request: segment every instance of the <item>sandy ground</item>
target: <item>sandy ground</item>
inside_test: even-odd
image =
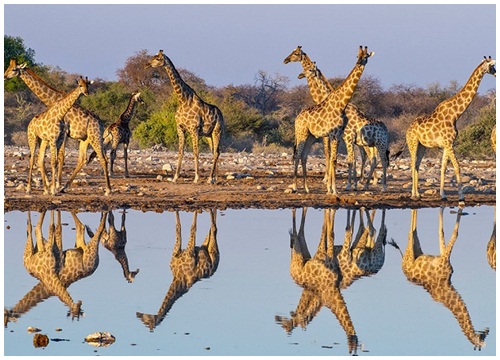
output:
[[[456,182],[451,182],[453,171],[450,163],[447,170],[445,188],[448,200],[442,201],[439,195],[440,166],[441,158],[426,158],[422,161],[419,189],[422,195],[420,200],[411,200],[411,177],[409,159],[402,158],[391,162],[388,172],[388,190],[382,194],[380,184],[372,185],[368,191],[346,191],[347,177],[347,166],[343,157],[338,160],[337,180],[338,196],[326,195],[326,186],[322,181],[324,174],[324,159],[320,156],[310,156],[308,163],[309,187],[311,192],[306,194],[299,178],[299,191],[294,193],[290,189],[293,179],[292,152],[271,154],[221,153],[217,184],[211,185],[206,183],[211,164],[211,154],[201,154],[201,179],[200,183],[193,183],[194,171],[192,153],[186,153],[182,167],[181,177],[176,184],[171,181],[176,163],[177,153],[159,149],[131,150],[129,156],[129,178],[124,177],[122,150],[118,149],[118,156],[115,162],[115,175],[111,178],[112,192],[110,196],[104,196],[104,178],[97,160],[83,168],[70,189],[66,193],[53,196],[43,194],[39,173],[36,168],[34,185],[31,196],[25,192],[29,161],[29,148],[7,146],[4,150],[4,212],[50,209],[93,211],[122,208],[131,208],[144,211],[187,210],[214,208],[222,209],[261,208],[273,209],[308,206],[313,207],[345,207],[394,208],[452,206],[458,206],[458,196]],[[461,169],[467,206],[495,204],[496,183],[495,160],[474,161],[460,160]],[[68,149],[64,167],[63,182],[67,180],[76,164],[78,154],[76,149]]]

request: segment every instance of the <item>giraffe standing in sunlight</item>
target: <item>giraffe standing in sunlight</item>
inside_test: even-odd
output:
[[[176,213],[176,240],[173,251],[170,266],[173,276],[173,280],[159,309],[157,314],[146,314],[138,312],[135,315],[149,328],[151,332],[161,323],[175,302],[183,295],[197,282],[202,279],[211,277],[217,269],[219,262],[219,250],[217,242],[217,228],[216,224],[217,210],[211,208],[210,213],[211,224],[209,232],[201,246],[195,246],[197,226],[197,212],[195,211],[193,215],[193,219],[190,231],[190,237],[186,249],[182,249],[181,223],[178,210]]]
[[[48,143],[50,147],[51,157],[52,181],[50,187],[50,195],[56,195],[56,183],[58,164],[58,157],[59,151],[64,144],[66,135],[66,128],[63,118],[81,94],[88,96],[88,89],[89,81],[80,77],[76,88],[61,99],[57,101],[45,111],[35,116],[28,125],[27,133],[28,143],[30,151],[30,161],[27,184],[27,193],[31,194],[31,187],[32,173],[35,161],[35,153],[37,145],[40,141],[44,141]],[[39,168],[42,175],[42,180],[45,194],[49,194],[48,181],[45,172],[44,166],[45,148],[40,145],[38,160]]]
[[[315,138],[329,136],[331,143],[327,182],[327,193],[337,195],[335,180],[335,167],[338,141],[342,134],[346,125],[347,121],[344,110],[352,96],[359,80],[363,72],[369,57],[373,56],[374,52],[368,52],[367,47],[363,49],[360,45],[357,62],[351,72],[339,87],[333,92],[321,103],[301,111],[295,121],[294,167],[294,180],[293,189],[297,191],[297,172],[299,160],[301,161],[304,181],[304,187],[307,193],[310,191],[307,185],[307,170],[306,166],[307,158],[311,146]]]
[[[437,302],[442,303],[445,307],[449,309],[458,322],[464,334],[470,342],[474,345],[474,349],[481,349],[485,343],[485,339],[489,332],[489,328],[479,332],[476,332],[473,325],[466,305],[462,298],[452,284],[451,279],[453,271],[450,261],[450,257],[455,243],[457,239],[460,221],[462,214],[462,209],[458,210],[452,235],[446,245],[445,243],[443,225],[443,206],[439,210],[439,255],[430,255],[423,253],[417,231],[417,209],[411,209],[411,220],[407,246],[403,255],[402,268],[404,274],[410,282],[422,286],[431,296]],[[390,244],[400,249],[393,240]]]
[[[108,171],[107,161],[104,154],[102,136],[104,128],[102,122],[97,116],[75,104],[74,104],[65,115],[64,119],[67,125],[67,132],[69,137],[80,141],[78,162],[74,170],[69,179],[61,190],[62,193],[69,188],[77,175],[85,164],[87,155],[87,149],[90,144],[96,152],[103,171],[106,185],[105,196],[111,194],[111,188]],[[4,73],[4,80],[19,76],[25,83],[42,102],[48,106],[50,106],[65,96],[65,94],[53,88],[49,85],[24,64],[18,64],[13,58]],[[61,182],[62,174],[62,168],[64,161],[64,156],[65,144],[63,144],[58,155],[58,164],[59,162],[58,178]],[[46,141],[42,141],[40,145],[40,150],[44,153],[47,145]]]
[[[344,110],[347,121],[342,137],[346,145],[348,168],[348,182],[346,190],[350,190],[353,182],[355,191],[357,188],[357,183],[356,164],[354,150],[354,144],[358,145],[360,152],[362,161],[361,168],[361,176],[360,181],[363,182],[365,173],[364,170],[366,162],[367,154],[371,164],[369,172],[364,186],[364,190],[368,190],[369,184],[377,164],[377,151],[381,159],[383,173],[382,180],[382,191],[387,191],[386,178],[387,168],[389,164],[389,133],[387,127],[383,122],[369,118],[350,102]],[[307,80],[312,93],[311,85],[313,84],[314,94],[321,93],[324,95],[318,99],[325,99],[334,89],[321,72],[313,62],[312,66],[298,75],[299,79],[305,77]],[[328,164],[329,158],[329,145],[325,145],[325,157]]]
[[[197,183],[199,178],[199,137],[206,137],[213,155],[213,162],[209,178],[207,182],[211,184],[215,183],[217,179],[217,165],[220,152],[219,148],[220,144],[221,133],[224,125],[222,113],[215,105],[209,104],[202,100],[190,86],[183,81],[180,75],[170,59],[160,50],[149,62],[146,67],[163,67],[166,71],[178,100],[179,104],[175,114],[175,118],[179,140],[178,162],[173,181],[176,182],[179,177],[184,150],[185,136],[186,131],[191,136],[193,147],[195,174],[194,182]]]
[[[134,92],[131,96],[127,107],[123,113],[122,113],[117,121],[109,125],[105,130],[103,136],[103,145],[106,150],[111,146],[110,159],[110,167],[109,165],[110,176],[113,176],[113,168],[116,157],[117,147],[123,143],[125,173],[125,177],[129,178],[128,165],[128,147],[132,133],[130,129],[129,124],[132,118],[136,104],[140,103],[143,104],[144,102],[140,95],[140,92]],[[94,151],[91,154],[87,163],[90,163],[98,154]]]
[[[433,148],[437,147],[443,149],[443,155],[441,168],[440,191],[440,195],[443,200],[446,200],[444,189],[444,180],[447,163],[449,159],[453,165],[458,188],[459,204],[464,206],[465,202],[460,175],[459,162],[458,164],[453,147],[457,134],[456,122],[460,116],[467,108],[473,99],[484,75],[488,73],[496,77],[495,60],[484,57],[484,60],[477,66],[464,86],[459,92],[450,98],[440,103],[430,115],[419,117],[412,122],[406,133],[406,141],[411,157],[412,181],[412,199],[416,199],[421,198],[418,189],[418,174],[420,164],[427,148]]]

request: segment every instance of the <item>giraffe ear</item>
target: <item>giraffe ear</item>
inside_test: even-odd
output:
[[[23,69],[26,68],[27,64],[28,63],[22,63],[24,64],[20,64],[19,67],[19,68]]]

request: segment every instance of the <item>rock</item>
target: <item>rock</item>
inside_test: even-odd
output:
[[[96,333],[89,334],[85,339],[86,342],[93,346],[100,347],[105,347],[110,345],[116,341],[115,337],[109,332],[94,332]]]
[[[33,341],[34,347],[37,348],[42,347],[46,347],[49,343],[49,339],[47,335],[36,333],[34,336]]]
[[[172,165],[168,163],[167,163],[162,166],[162,170],[166,171],[167,172],[172,172],[173,170]]]
[[[27,328],[27,331],[30,333],[34,333],[39,332],[42,330],[40,329],[35,327],[31,327],[31,326]]]

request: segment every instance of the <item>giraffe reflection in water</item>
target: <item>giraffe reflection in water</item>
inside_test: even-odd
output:
[[[110,251],[121,266],[123,271],[123,274],[128,283],[132,283],[139,272],[139,268],[134,271],[130,271],[129,267],[128,258],[125,251],[125,247],[127,243],[127,234],[125,226],[126,216],[126,211],[123,209],[121,220],[120,230],[116,229],[114,221],[115,219],[112,211],[107,212],[109,229],[105,229],[100,242]]]
[[[334,246],[334,222],[336,209],[324,209],[324,220],[319,244],[315,254],[312,258],[306,244],[304,228],[307,208],[303,208],[299,231],[296,230],[296,210],[292,208],[292,229],[290,233],[292,250],[290,266],[290,273],[294,281],[304,289],[295,311],[291,312],[291,318],[280,316],[275,316],[275,321],[279,324],[290,334],[296,326],[304,328],[311,322],[323,306],[329,308],[336,317],[346,334],[349,353],[356,354],[358,346],[358,338],[344,299],[340,290],[349,287],[356,279],[374,274],[380,270],[384,263],[386,238],[387,232],[385,224],[385,210],[383,213],[380,233],[375,242],[375,230],[373,226],[374,210],[371,216],[367,216],[367,228],[363,223],[364,209],[360,210],[360,226],[353,242],[353,230],[355,217],[354,212],[351,219],[351,210],[348,210],[347,223],[343,245]]]
[[[494,219],[493,230],[487,245],[487,257],[488,263],[492,269],[496,270],[496,206],[495,208],[495,212]]]
[[[182,296],[187,293],[194,284],[201,279],[211,277],[217,269],[219,262],[219,251],[217,241],[217,228],[216,224],[217,210],[211,208],[210,213],[211,224],[210,229],[202,245],[195,247],[197,226],[197,211],[193,212],[193,217],[188,244],[184,250],[181,249],[182,244],[180,216],[178,211],[176,211],[176,239],[170,263],[170,267],[173,275],[173,280],[157,313],[158,314],[146,314],[138,312],[135,315],[153,332],[155,327],[161,323],[175,302]]]
[[[4,309],[4,326],[7,326],[8,322],[15,321],[23,314],[28,312],[39,303],[53,296],[57,296],[70,309],[67,315],[78,319],[83,313],[81,309],[82,302],[73,300],[67,289],[71,284],[94,273],[99,263],[98,252],[98,245],[105,226],[106,215],[102,213],[99,225],[95,234],[88,226],[84,226],[78,218],[75,212],[71,213],[75,222],[76,232],[75,247],[63,251],[61,212],[51,209],[48,239],[44,239],[42,229],[46,211],[42,212],[35,228],[36,243],[33,247],[31,213],[28,211],[27,230],[27,239],[23,257],[24,265],[27,271],[41,282],[36,285],[10,310]],[[91,239],[87,244],[85,241],[85,230]],[[56,213],[56,221],[54,221],[54,213]]]
[[[440,251],[439,255],[430,255],[423,253],[417,231],[417,209],[411,209],[411,223],[408,238],[408,245],[403,255],[402,268],[403,272],[409,281],[424,288],[436,302],[439,302],[449,309],[457,320],[463,332],[470,342],[474,345],[474,349],[481,349],[485,343],[484,341],[489,331],[488,327],[482,331],[476,332],[472,323],[471,318],[466,305],[464,301],[452,284],[451,279],[453,269],[450,261],[450,257],[458,235],[459,226],[462,215],[462,209],[458,210],[453,231],[448,244],[445,244],[443,225],[443,215],[444,207],[439,208],[439,247]],[[394,242],[392,245],[397,246]]]

